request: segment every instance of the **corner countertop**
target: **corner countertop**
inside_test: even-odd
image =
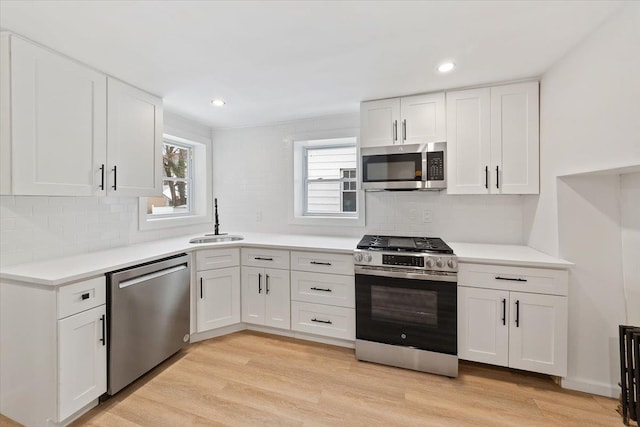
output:
[[[112,271],[151,261],[160,258],[201,249],[237,247],[266,247],[287,250],[322,251],[338,253],[352,253],[361,237],[344,237],[258,233],[230,233],[244,236],[244,240],[239,241],[202,244],[192,244],[188,241],[203,234],[147,242],[96,252],[7,267],[0,270],[0,279],[36,285],[57,286],[97,276]],[[470,262],[566,269],[573,265],[568,262],[545,254],[525,246],[469,243],[449,243],[461,262]]]

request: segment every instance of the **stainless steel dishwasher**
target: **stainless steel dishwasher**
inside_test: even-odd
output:
[[[108,339],[108,395],[113,395],[179,350],[188,343],[190,330],[190,255],[182,254],[114,272],[107,273],[108,311],[107,327]]]

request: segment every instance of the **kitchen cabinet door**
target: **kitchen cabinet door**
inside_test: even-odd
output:
[[[491,87],[491,165],[492,185],[491,192],[505,194],[539,194],[539,87],[538,82],[527,82],[523,83]]]
[[[106,306],[102,305],[58,321],[58,362],[59,374],[58,378],[59,396],[58,421],[62,421],[101,395],[106,391],[107,375],[106,350]]]
[[[508,318],[509,298],[509,292],[489,289],[474,288],[458,286],[458,354],[460,359],[504,366],[508,366],[509,360],[509,322]]]
[[[162,103],[161,99],[110,77],[108,83],[108,137],[107,141],[108,173],[108,192],[113,195],[122,196],[160,196],[162,192],[162,178],[163,174],[162,163]]]
[[[568,314],[567,297],[516,292],[510,292],[510,308],[511,312],[509,346],[509,367],[565,377],[567,369],[567,318]]]
[[[213,329],[238,323],[240,322],[240,267],[230,267],[199,272],[197,277],[198,293],[196,306],[197,324],[197,332],[202,332]]]
[[[88,196],[101,194],[102,168],[106,162],[106,137],[107,77],[70,59],[11,35],[10,40],[11,56],[4,59],[10,63],[10,68],[3,67],[3,126],[11,123],[11,133],[3,134],[2,153],[10,156],[10,161],[3,162],[3,191],[18,195]],[[8,90],[5,84],[10,81],[10,101],[6,100]],[[7,39],[2,40],[6,49]],[[6,120],[10,110],[10,120]]]
[[[435,93],[433,94],[419,95],[401,98],[401,114],[402,118],[401,141],[404,144],[413,144],[446,141],[445,97],[444,93]]]
[[[263,325],[265,321],[265,273],[263,268],[255,267],[249,267],[243,266],[241,284],[242,293],[241,297],[242,303],[242,321],[248,323]]]
[[[265,297],[266,301],[265,314],[265,325],[268,326],[286,329],[290,329],[290,283],[289,270],[265,269]]]
[[[360,106],[360,147],[370,147],[391,145],[401,143],[400,138],[400,98],[362,102]]]
[[[447,122],[447,156],[448,178],[447,190],[448,194],[488,194],[490,184],[490,88],[485,88],[448,92],[446,96]]]

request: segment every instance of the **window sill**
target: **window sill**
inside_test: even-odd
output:
[[[359,217],[342,217],[320,216],[294,216],[289,219],[289,224],[313,226],[317,225],[320,226],[337,226],[360,227],[365,226],[364,213],[360,213]]]
[[[199,215],[195,214],[195,215],[151,219],[141,218],[139,221],[139,230],[143,231],[150,230],[154,230],[186,226],[211,222],[211,217],[208,215]]]

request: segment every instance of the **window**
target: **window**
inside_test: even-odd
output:
[[[160,197],[151,197],[147,198],[147,214],[155,217],[185,215],[191,214],[193,205],[191,192],[193,191],[192,167],[193,153],[193,147],[186,144],[180,144],[165,140],[163,146],[163,195]]]
[[[343,181],[342,185],[341,198],[341,204],[343,212],[357,212],[356,175],[356,168],[350,169],[341,169],[341,174]]]
[[[350,199],[351,184],[353,184],[353,192],[355,196],[355,167],[357,162],[355,141],[349,144],[339,144],[333,140],[326,140],[323,145],[310,146],[305,148],[304,164],[306,173],[305,177],[305,215],[325,215],[352,216],[357,210],[355,197]],[[347,190],[347,196],[345,201],[344,194],[344,185]],[[353,171],[353,177],[350,179],[350,171]],[[349,209],[344,209],[346,204]]]
[[[358,174],[358,154],[355,136],[341,138],[318,139],[293,142],[293,206],[291,210],[290,223],[299,224],[338,225],[363,225],[364,219],[363,209],[364,205],[362,191],[357,190]]]
[[[157,197],[141,197],[139,203],[139,229],[146,230],[189,225],[207,222],[211,221],[212,214],[210,190],[211,174],[211,158],[207,154],[211,142],[200,137],[181,138],[170,134],[163,134],[163,166],[162,170],[163,178],[162,195]]]

